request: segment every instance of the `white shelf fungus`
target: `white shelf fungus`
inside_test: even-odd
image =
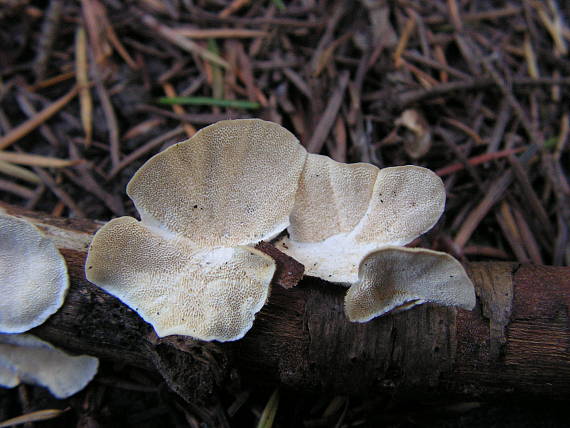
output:
[[[255,316],[267,299],[270,283],[275,270],[275,263],[270,257],[253,248],[244,246],[197,249],[184,238],[168,239],[131,217],[121,217],[110,222],[97,233],[92,243],[86,265],[88,279],[136,310],[142,318],[153,325],[156,332],[161,337],[174,334],[188,335],[205,340],[232,340],[242,337],[251,327]]]
[[[440,253],[393,248],[407,244],[432,227],[444,211],[445,191],[441,179],[428,169],[412,166],[379,169],[369,164],[342,164],[324,156],[308,154],[293,135],[279,125],[255,119],[218,122],[199,131],[195,136],[160,153],[143,165],[128,184],[127,191],[141,216],[141,222],[127,216],[111,221],[97,233],[91,245],[86,265],[87,278],[134,309],[153,326],[159,336],[182,334],[205,340],[238,340],[251,328],[255,315],[266,301],[275,267],[273,259],[251,247],[260,241],[272,239],[288,227],[289,235],[276,244],[278,248],[305,265],[306,273],[332,282],[354,284],[347,295],[347,313],[352,320],[362,321],[392,310],[428,301],[470,307],[474,301],[473,286],[457,261]],[[386,270],[386,258],[395,264]],[[375,296],[373,302],[365,296]],[[374,273],[373,268],[385,269]]]
[[[306,151],[289,131],[275,123],[254,119],[248,120],[222,121],[202,129],[189,140],[175,145],[147,161],[137,172],[127,186],[127,193],[134,202],[144,224],[161,230],[164,235],[182,236],[198,247],[246,245],[273,238],[288,226],[290,213],[293,206],[299,177],[305,161]]]
[[[304,264],[306,273],[336,283],[352,284],[358,280],[358,269],[361,261],[369,253],[384,247],[405,245],[433,227],[443,212],[445,204],[445,191],[441,179],[428,169],[415,166],[403,166],[380,169],[368,164],[342,164],[324,156],[310,155],[302,174],[296,202],[291,217],[290,236],[281,240],[277,245],[279,249]]]
[[[239,339],[251,328],[255,315],[266,302],[275,268],[273,259],[250,246],[262,240],[271,239],[288,226],[298,182],[307,153],[293,135],[277,124],[255,120],[222,121],[201,130],[191,139],[173,146],[152,158],[137,172],[126,189],[141,216],[141,221],[126,217],[113,220],[97,233],[90,248],[86,265],[86,278],[120,299],[152,324],[159,336],[182,334],[205,340],[229,341]]]
[[[394,310],[403,310],[425,302],[429,302],[471,309],[475,303],[474,287],[459,263],[449,255],[428,250],[407,249],[402,247],[433,227],[443,213],[445,205],[445,190],[441,179],[430,170],[415,166],[403,166],[380,169],[368,164],[341,164],[325,156],[308,155],[301,177],[289,228],[289,236],[281,239],[275,246],[305,265],[305,274],[350,286],[345,302],[345,310],[349,320],[363,322]]]
[[[345,298],[345,312],[350,321],[365,322],[384,314],[408,309],[416,305],[429,302],[449,306],[457,306],[469,310],[474,307],[476,299],[473,286],[465,271],[459,262],[448,254],[420,248],[408,248],[388,247],[370,254],[360,263],[359,280],[349,288]]]
[[[51,240],[47,238],[32,224],[24,220],[8,215],[0,214],[0,289],[2,297],[0,301],[0,332],[7,333],[20,333],[42,324],[46,319],[60,308],[63,303],[69,284],[66,264],[64,259]]]
[[[11,388],[16,386],[22,382],[46,387],[56,397],[61,399],[69,397],[84,388],[96,374],[98,367],[98,358],[83,355],[77,356],[71,356],[36,337],[29,334],[0,334],[0,386]]]

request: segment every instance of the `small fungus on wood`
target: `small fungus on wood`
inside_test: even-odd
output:
[[[428,169],[415,166],[403,166],[380,169],[370,164],[342,164],[324,156],[310,155],[303,171],[289,229],[290,236],[281,240],[277,247],[305,265],[307,274],[335,283],[351,284],[357,281],[359,266],[364,257],[371,252],[389,246],[401,246],[410,242],[434,226],[443,212],[445,204],[445,191],[441,179]]]
[[[40,385],[48,388],[56,398],[67,398],[82,389],[96,375],[99,359],[89,356],[71,356],[30,334],[19,334],[42,324],[62,306],[69,286],[69,279],[65,260],[52,241],[46,237],[32,224],[25,220],[5,214],[0,214],[0,289],[2,296],[0,303],[0,386],[10,388],[17,386],[22,382]]]
[[[266,301],[275,268],[274,260],[257,249],[245,246],[206,248],[197,248],[182,237],[170,239],[158,233],[131,217],[121,217],[106,224],[96,235],[91,245],[86,265],[88,279],[136,310],[139,315],[153,326],[158,336],[162,337],[175,334],[186,335],[205,340],[234,340],[240,338],[251,328],[255,315]]]
[[[0,214],[0,289],[2,297],[0,301],[0,333],[21,333],[38,326],[59,309],[63,303],[69,286],[69,282],[66,264],[64,259],[52,241],[47,238],[32,224],[24,220],[8,215]]]
[[[345,311],[349,321],[366,322],[378,316],[409,309],[418,304],[429,303],[451,306],[457,306],[470,310],[476,305],[474,288],[464,269],[459,262],[448,254],[421,248],[410,248],[387,247],[367,255],[360,265],[358,281],[350,287],[345,297]]]
[[[445,205],[445,190],[441,179],[429,169],[409,165],[380,169],[368,164],[342,164],[324,156],[309,155],[302,173],[289,228],[289,236],[281,239],[276,245],[279,249],[305,265],[307,274],[332,282],[350,286],[345,302],[345,312],[350,320],[363,322],[392,311],[408,309],[418,304],[429,302],[471,309],[475,304],[474,287],[459,263],[449,255],[433,251],[408,249],[403,246],[432,228],[443,213]]]
[[[40,339],[30,334],[0,334],[0,386],[11,388],[16,386],[22,382],[46,387],[56,397],[61,399],[69,397],[82,389],[90,382],[97,372],[98,366],[98,358],[84,355],[76,356],[71,356]]]

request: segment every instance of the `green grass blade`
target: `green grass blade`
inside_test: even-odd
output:
[[[223,69],[219,66],[212,62],[210,62],[212,69],[212,94],[213,98],[218,99],[224,99],[224,82]],[[215,39],[211,38],[208,41],[208,50],[214,54],[220,56],[220,51],[218,45]]]
[[[262,413],[256,428],[272,428],[273,424],[277,411],[279,403],[279,390],[277,387],[269,399]]]
[[[276,6],[278,10],[282,11],[286,10],[286,7],[283,1],[284,0],[272,0],[272,3]]]
[[[261,107],[259,103],[250,101],[238,100],[223,99],[208,97],[162,97],[157,101],[161,104],[173,105],[174,104],[205,106],[213,106],[242,109],[258,109]]]

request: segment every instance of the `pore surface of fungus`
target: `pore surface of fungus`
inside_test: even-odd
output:
[[[221,121],[201,130],[191,139],[173,146],[150,159],[135,175],[127,186],[127,191],[141,216],[141,221],[126,217],[113,220],[97,233],[90,248],[86,265],[87,278],[134,309],[155,328],[158,335],[182,334],[205,340],[227,341],[240,339],[251,327],[255,315],[266,301],[275,267],[273,259],[250,246],[262,240],[271,239],[288,226],[300,175],[307,155],[294,136],[279,125],[261,120]]]
[[[471,310],[475,304],[475,296],[474,287],[460,263],[448,254],[420,248],[410,248],[388,247],[371,253],[360,263],[359,280],[349,288],[345,298],[345,312],[350,321],[363,322],[392,311],[401,311],[423,303],[433,303],[450,306],[456,306]]]
[[[277,244],[278,248],[304,264],[308,275],[316,276],[332,282],[350,284],[358,280],[358,270],[361,260],[370,252],[387,246],[404,245],[433,227],[443,212],[445,204],[445,191],[441,179],[428,169],[415,166],[405,166],[380,169],[368,164],[342,164],[323,156],[309,155],[302,174],[289,229],[290,236],[284,238]]]
[[[7,333],[18,333],[26,331],[43,323],[46,319],[60,308],[63,303],[69,284],[66,264],[64,259],[53,243],[40,232],[35,226],[24,220],[12,216],[0,214],[0,289],[2,297],[0,301],[0,332]]]
[[[34,384],[46,387],[56,397],[61,399],[69,397],[84,388],[96,374],[98,367],[98,358],[84,355],[76,356],[71,356],[36,337],[29,334],[0,334],[0,385],[10,388],[15,386],[22,382]]]
[[[197,249],[184,238],[169,239],[155,233],[133,218],[123,217],[113,220],[97,233],[92,243],[86,265],[88,279],[128,304],[144,319],[153,325],[159,337],[174,334],[188,335],[205,340],[232,340],[241,336],[251,328],[255,315],[266,301],[275,267],[273,259],[254,248],[245,246]]]
[[[163,229],[167,233],[183,236],[199,247],[246,245],[273,238],[288,226],[290,213],[293,206],[299,177],[305,161],[306,151],[289,131],[275,123],[254,119],[247,120],[222,121],[202,129],[189,140],[175,145],[147,161],[133,177],[127,187],[127,193],[134,202],[143,223]]]

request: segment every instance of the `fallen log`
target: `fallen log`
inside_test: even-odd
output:
[[[269,301],[259,314],[252,329],[242,340],[226,343],[207,343],[179,336],[158,339],[151,327],[126,306],[87,281],[83,272],[86,253],[92,234],[101,226],[89,220],[56,218],[0,203],[0,211],[30,220],[53,239],[67,261],[72,284],[64,306],[32,333],[69,351],[94,355],[104,359],[158,371],[172,389],[188,400],[207,396],[237,371],[244,379],[280,383],[296,389],[325,391],[346,394],[379,391],[406,393],[460,393],[472,396],[509,393],[561,398],[570,393],[570,268],[502,263],[472,263],[467,266],[478,296],[476,309],[469,311],[425,305],[398,314],[386,316],[364,324],[350,323],[343,313],[344,289],[314,278],[305,278],[294,288],[274,286]],[[285,259],[278,259],[283,272],[299,270]]]

